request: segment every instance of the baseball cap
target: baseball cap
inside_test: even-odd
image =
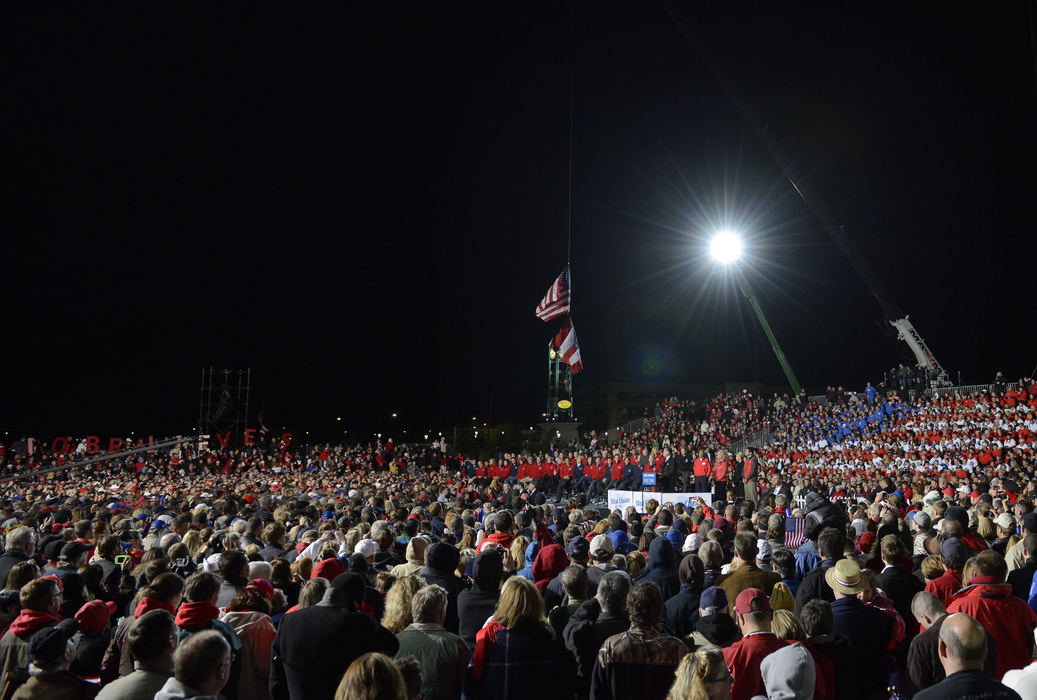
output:
[[[362,539],[355,544],[354,553],[363,555],[366,558],[373,555],[379,551],[379,547],[377,543],[369,539]]]
[[[604,534],[597,534],[591,542],[589,550],[592,556],[598,559],[611,558],[615,552],[615,548],[614,544],[609,536]]]
[[[770,612],[772,611],[768,596],[761,590],[757,588],[747,588],[737,595],[735,606],[735,612],[739,614],[745,614],[753,612]]]
[[[67,643],[78,630],[79,626],[75,618],[65,620],[53,627],[36,632],[33,636],[28,646],[29,656],[36,663],[43,666],[53,664],[63,656],[67,647]]]
[[[1009,513],[1002,513],[995,519],[995,524],[1007,530],[1014,530],[1016,526],[1015,518]]]
[[[583,536],[576,536],[571,539],[567,547],[567,552],[572,559],[585,559],[589,556],[590,544]]]
[[[941,544],[941,553],[944,558],[947,559],[957,556],[964,558],[968,557],[968,549],[959,538],[948,538]]]
[[[913,520],[918,527],[923,530],[928,530],[931,526],[932,523],[931,516],[923,511],[916,511]]]
[[[726,593],[723,589],[718,586],[711,586],[702,593],[700,600],[700,608],[710,614],[714,614],[727,607],[729,603]]]
[[[73,541],[64,544],[60,551],[60,556],[64,558],[68,561],[73,561],[77,559],[85,553],[89,551],[89,547],[79,542]]]

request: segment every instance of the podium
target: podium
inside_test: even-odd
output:
[[[657,485],[657,474],[653,472],[649,473],[644,473],[642,477],[642,491],[647,492],[658,493],[662,492],[661,486]]]

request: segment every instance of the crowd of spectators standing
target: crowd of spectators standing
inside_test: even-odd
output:
[[[0,698],[527,698],[874,698],[1037,697],[1037,666],[1032,665],[1037,624],[1037,456],[1037,389],[1026,381],[967,396],[872,390],[850,395],[835,388],[825,402],[741,392],[714,397],[701,405],[675,399],[661,403],[637,432],[475,460],[437,445],[329,445],[295,448],[282,442],[244,450],[197,450],[189,444],[62,470],[75,455],[0,453],[0,524],[4,532],[0,568]],[[611,512],[596,500],[613,488],[640,488],[644,473],[655,473],[664,490],[710,493],[710,497]],[[772,436],[768,444],[748,449],[745,438],[762,430]]]

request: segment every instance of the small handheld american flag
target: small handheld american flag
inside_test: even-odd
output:
[[[804,529],[804,519],[790,516],[785,519],[785,528],[784,543],[786,548],[792,549],[796,549],[805,542]]]

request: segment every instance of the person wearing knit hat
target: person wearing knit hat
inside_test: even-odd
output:
[[[118,605],[112,601],[93,600],[84,604],[76,613],[74,617],[79,626],[79,630],[72,639],[76,649],[76,672],[85,678],[90,679],[99,677],[102,660],[111,638],[110,617],[117,612]]]
[[[330,557],[319,562],[312,570],[311,578],[324,578],[330,582],[334,582],[336,578],[344,573],[346,569],[341,560],[334,557]]]

